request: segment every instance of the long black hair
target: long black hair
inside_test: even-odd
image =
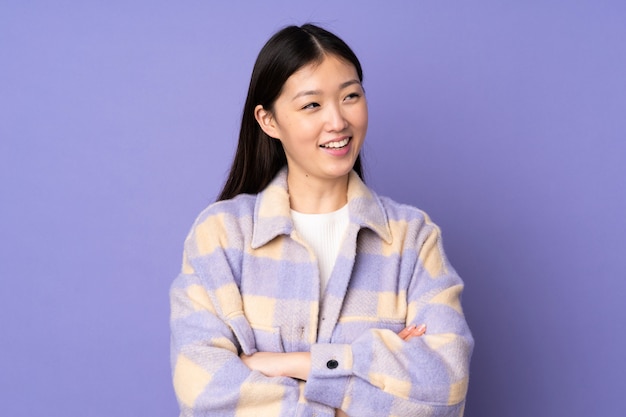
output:
[[[312,24],[306,24],[302,26],[288,26],[272,36],[260,51],[254,66],[243,112],[238,144],[235,156],[227,179],[217,201],[229,199],[243,193],[257,193],[265,188],[287,161],[281,142],[270,138],[259,126],[254,116],[255,107],[259,104],[272,113],[274,104],[288,78],[301,68],[309,64],[322,61],[325,55],[334,55],[354,65],[360,82],[364,78],[359,60],[347,44],[337,36],[326,30]],[[359,176],[363,177],[361,157],[359,154],[353,168]]]

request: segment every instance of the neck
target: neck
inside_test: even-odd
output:
[[[290,203],[291,209],[303,213],[317,214],[322,213],[328,213],[341,209],[347,202],[348,175],[333,179],[325,180],[314,178],[310,176],[299,176],[289,173],[287,180],[289,189]]]

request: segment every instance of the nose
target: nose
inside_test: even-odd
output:
[[[340,132],[346,129],[348,125],[347,120],[340,106],[336,105],[327,107],[327,112],[326,123],[328,131],[335,132]]]

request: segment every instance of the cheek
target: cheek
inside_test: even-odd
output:
[[[285,119],[282,130],[283,135],[281,139],[285,151],[293,155],[305,153],[310,148],[310,144],[316,140],[317,136],[315,123],[311,123],[311,120],[296,118],[289,119]]]
[[[368,122],[368,114],[367,110],[363,113],[362,118],[362,122],[363,128],[367,128]]]
[[[353,120],[353,125],[361,129],[367,129],[368,121],[368,113],[367,108],[368,107],[364,106],[362,108],[356,109],[355,110]]]
[[[291,140],[297,143],[306,143],[317,140],[318,137],[322,129],[322,123],[314,117],[307,117],[294,120],[290,126]]]

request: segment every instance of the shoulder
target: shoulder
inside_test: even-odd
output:
[[[198,215],[194,224],[198,224],[203,222],[210,218],[219,216],[224,217],[228,217],[232,219],[245,218],[253,215],[257,198],[257,194],[241,194],[233,198],[215,202],[211,204],[203,210]]]
[[[406,204],[402,204],[385,197],[379,197],[382,205],[384,206],[388,216],[390,229],[392,234],[392,245],[399,253],[404,250],[415,251],[422,265],[431,277],[438,277],[453,270],[445,256],[440,228],[432,221],[427,213],[420,209]]]
[[[255,205],[257,195],[241,194],[231,199],[216,202],[211,204],[203,210],[200,213],[195,220],[187,237],[187,243],[194,242],[197,244],[200,242],[213,242],[218,245],[229,246],[226,242],[251,234]]]
[[[421,247],[427,239],[440,239],[441,231],[437,224],[433,222],[428,214],[423,210],[417,207],[407,204],[398,202],[388,197],[382,196],[378,196],[381,205],[387,217],[389,227],[394,241],[401,240],[407,245]]]
[[[433,223],[427,213],[421,209],[408,204],[398,202],[388,197],[382,196],[377,196],[377,197],[387,216],[389,221],[396,221],[394,222],[403,221],[409,223]]]

